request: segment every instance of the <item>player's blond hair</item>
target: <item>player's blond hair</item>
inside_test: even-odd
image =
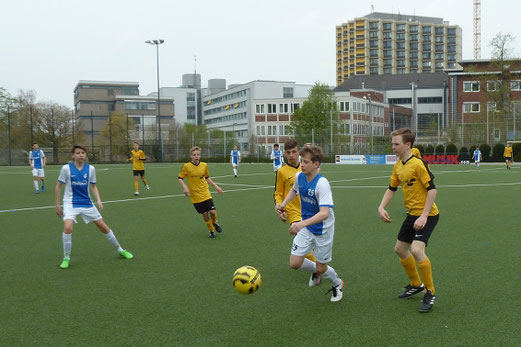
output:
[[[201,151],[201,148],[197,146],[195,146],[190,149],[190,154],[194,153],[192,152],[196,150]]]

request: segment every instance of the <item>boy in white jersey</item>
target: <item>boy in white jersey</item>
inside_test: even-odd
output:
[[[477,170],[478,168],[479,170],[479,166],[482,159],[482,154],[479,148],[479,146],[477,146],[473,153],[473,157],[472,158],[475,162]]]
[[[239,150],[237,149],[237,145],[234,145],[234,147],[232,151],[230,153],[230,163],[231,163],[233,168],[234,176],[237,177],[238,166],[241,161],[241,154]]]
[[[64,269],[68,268],[70,263],[71,239],[73,228],[73,224],[76,223],[76,216],[81,215],[85,223],[94,222],[98,229],[105,234],[109,242],[116,248],[118,253],[126,259],[132,259],[133,255],[121,247],[113,232],[105,223],[93,203],[89,193],[89,185],[97,201],[97,205],[102,212],[103,206],[96,184],[96,176],[94,167],[85,163],[86,155],[86,147],[79,145],[74,145],[71,151],[72,155],[73,161],[63,166],[61,170],[55,190],[56,202],[56,214],[64,220],[64,231],[62,236],[64,255],[60,268]],[[63,199],[63,211],[60,206],[61,186],[65,184],[65,189]]]
[[[283,161],[283,157],[278,144],[274,144],[274,147],[271,154],[271,160],[273,160],[273,165],[275,173],[276,172],[282,167]]]
[[[34,142],[32,146],[33,150],[29,151],[29,164],[32,170],[34,189],[35,187],[35,194],[39,194],[40,190],[39,189],[38,178],[39,176],[42,183],[41,188],[42,193],[45,191],[44,180],[45,180],[44,169],[46,165],[46,158],[44,153],[39,147],[38,143]]]
[[[301,171],[296,174],[294,186],[281,204],[277,204],[276,208],[281,214],[289,202],[300,195],[302,220],[291,224],[288,232],[295,236],[292,247],[290,262],[291,268],[320,274],[324,278],[330,281],[332,288],[331,302],[341,301],[343,294],[343,288],[344,284],[333,268],[327,265],[332,259],[332,247],[334,235],[334,223],[333,202],[331,190],[328,180],[319,173],[319,166],[323,159],[323,154],[321,148],[314,146],[304,146],[301,151]],[[315,263],[304,257],[313,250],[316,259]]]

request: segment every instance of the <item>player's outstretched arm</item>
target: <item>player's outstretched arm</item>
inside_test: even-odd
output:
[[[62,183],[58,181],[56,185],[55,192],[56,211],[56,213],[60,218],[63,217],[63,213],[62,209],[60,205],[61,189]]]
[[[224,194],[224,191],[215,183],[213,181],[210,177],[207,177],[206,180],[208,183],[209,184],[213,186],[217,191],[218,193],[223,194]]]
[[[388,189],[385,193],[380,204],[378,208],[378,214],[380,219],[387,223],[391,223],[392,221],[388,213],[385,209],[392,199],[394,197],[395,191]]]

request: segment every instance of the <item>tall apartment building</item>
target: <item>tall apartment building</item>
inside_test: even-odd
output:
[[[336,69],[337,85],[341,84],[351,76],[360,75],[404,74],[441,71],[456,68],[456,62],[461,60],[462,54],[462,29],[457,25],[451,25],[442,18],[375,12],[365,16],[357,18],[336,26]]]

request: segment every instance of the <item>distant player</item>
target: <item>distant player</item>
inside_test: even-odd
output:
[[[178,180],[184,191],[185,196],[189,196],[197,212],[202,215],[209,232],[209,238],[215,238],[215,231],[221,233],[222,229],[217,219],[217,214],[209,188],[208,184],[214,186],[218,193],[223,194],[223,190],[216,184],[212,180],[209,176],[208,164],[200,161],[201,151],[199,147],[193,147],[190,151],[190,155],[191,161],[184,164],[178,176]],[[183,180],[186,176],[188,179],[188,187]]]
[[[288,194],[293,188],[296,174],[301,171],[299,157],[298,144],[296,140],[290,139],[285,144],[285,153],[287,160],[287,164],[285,165],[276,172],[276,176],[274,197],[275,205],[281,204]],[[289,221],[290,225],[293,223],[298,222],[302,220],[301,213],[301,208],[300,197],[297,197],[287,204],[283,213],[274,208],[283,222]],[[314,273],[310,277],[309,286],[314,287],[321,283],[321,275]],[[312,252],[306,255],[306,258],[316,263],[316,259]]]
[[[46,165],[46,160],[45,153],[39,147],[38,143],[34,142],[32,146],[33,150],[29,151],[29,164],[32,170],[34,189],[35,187],[35,194],[38,194],[40,191],[38,181],[38,176],[41,181],[41,191],[45,193],[45,185],[44,187],[45,178],[44,169]]]
[[[134,141],[133,146],[133,150],[131,150],[131,158],[128,159],[129,162],[132,161],[133,165],[134,185],[135,191],[134,195],[138,196],[140,194],[139,192],[138,175],[141,176],[141,179],[147,190],[150,190],[150,188],[145,177],[144,162],[147,159],[143,151],[139,149],[139,143]]]
[[[507,144],[505,148],[504,149],[504,153],[503,155],[505,159],[506,167],[507,169],[511,169],[512,159],[512,154],[513,152],[510,141],[509,143],[508,141]]]
[[[431,263],[425,252],[429,238],[439,220],[439,212],[434,201],[437,191],[433,181],[434,177],[424,161],[412,155],[411,149],[416,136],[407,128],[401,128],[391,133],[392,139],[392,149],[399,158],[393,169],[388,190],[386,191],[378,208],[379,217],[386,223],[391,223],[390,216],[385,209],[392,199],[399,185],[403,186],[404,204],[407,210],[407,216],[401,227],[394,249],[400,259],[400,262],[411,282],[405,287],[405,292],[398,297],[404,299],[419,293],[424,292],[424,296],[419,308],[420,312],[429,312],[432,308],[436,298],[433,280]]]
[[[333,202],[331,190],[328,180],[319,173],[319,167],[323,157],[322,149],[315,146],[306,146],[300,151],[302,172],[296,173],[294,185],[282,203],[276,206],[279,214],[283,214],[287,205],[300,194],[302,220],[291,224],[288,232],[295,236],[292,247],[290,259],[291,268],[320,274],[326,279],[330,281],[332,294],[330,301],[335,302],[342,300],[344,284],[333,268],[327,265],[332,259],[332,247],[334,235],[334,225],[335,219],[333,209]],[[304,256],[313,250],[316,258],[316,264]]]
[[[241,161],[241,154],[236,145],[234,145],[234,147],[232,151],[230,153],[230,162],[232,165],[234,176],[237,177],[238,173],[238,168],[239,164]]]
[[[476,168],[479,169],[480,163],[482,159],[482,154],[479,148],[479,146],[477,146],[473,153],[473,157],[472,158],[474,161],[476,165]]]
[[[86,163],[87,152],[85,147],[80,145],[74,145],[71,152],[73,161],[63,166],[61,170],[55,190],[56,204],[56,214],[64,220],[64,230],[62,237],[64,256],[60,268],[65,269],[70,266],[71,240],[74,222],[76,224],[76,217],[80,215],[85,223],[93,222],[101,232],[105,234],[109,242],[116,248],[118,253],[126,259],[132,259],[133,255],[122,248],[111,229],[105,224],[100,213],[94,205],[89,192],[89,185],[96,199],[99,210],[103,211],[103,206],[98,189],[96,185],[96,176],[94,167]],[[65,185],[63,200],[63,210],[60,206],[61,186]]]
[[[278,144],[274,144],[274,146],[270,156],[273,161],[273,165],[275,173],[276,172],[281,168],[283,163],[283,158],[282,153],[279,149],[279,145]]]

